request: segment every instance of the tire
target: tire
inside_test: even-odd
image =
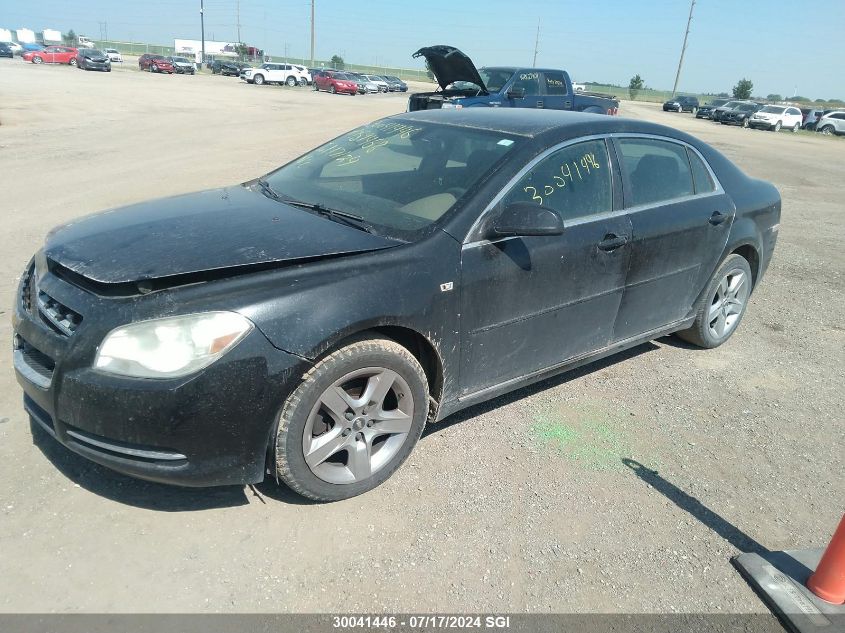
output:
[[[741,125],[744,128],[748,128],[750,123],[748,117],[747,117],[743,119]]]
[[[289,76],[286,80],[286,84],[290,87],[294,87],[297,85],[297,81],[295,77],[291,76]]]
[[[158,71],[158,69],[156,65],[154,64],[150,64],[150,72],[153,73],[157,73]]]
[[[745,312],[752,289],[752,274],[748,260],[737,254],[730,254],[719,266],[707,286],[696,312],[696,318],[692,326],[686,330],[677,332],[678,336],[686,341],[703,348],[711,349],[719,346],[728,340],[738,327]]]
[[[78,64],[76,58],[71,58],[68,63],[69,63],[70,66],[77,66]]]
[[[329,93],[332,94],[336,94],[337,91],[335,86],[333,85],[332,84],[329,88]]]
[[[773,128],[774,133],[775,132],[779,132],[781,130],[782,126],[782,122],[780,121],[778,121]]]
[[[300,87],[306,87],[307,85],[307,80],[303,78],[300,78],[298,82]]]
[[[795,133],[797,133],[798,132],[800,128],[800,124],[799,123],[795,123],[792,128],[792,132]]]
[[[40,64],[43,62],[42,58],[38,56],[34,56],[32,60],[32,63],[35,64]]]
[[[254,84],[260,86],[264,84],[265,80],[263,75],[261,74],[256,74],[253,79]]]
[[[317,501],[334,501],[348,498],[370,491],[388,479],[410,455],[424,428],[428,413],[428,386],[425,373],[416,358],[405,348],[390,339],[373,338],[355,341],[326,356],[305,374],[302,381],[285,402],[281,411],[275,438],[275,462],[277,475],[296,493]],[[361,397],[371,390],[376,392],[365,400]],[[379,433],[379,428],[396,430]],[[326,440],[313,442],[323,436]]]
[[[835,128],[831,125],[826,125],[820,129],[820,132],[825,135],[831,135],[835,133]]]

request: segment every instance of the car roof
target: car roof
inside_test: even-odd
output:
[[[561,138],[571,138],[593,134],[628,133],[651,134],[666,136],[688,142],[698,142],[696,139],[676,129],[661,125],[628,118],[587,113],[564,111],[499,108],[462,108],[464,109],[424,110],[396,115],[390,118],[403,120],[425,122],[506,133],[533,138],[551,132],[557,132]]]

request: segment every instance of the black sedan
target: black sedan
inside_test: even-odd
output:
[[[750,119],[753,114],[762,109],[762,105],[754,103],[742,103],[730,110],[723,112],[719,120],[722,124],[729,125],[739,125],[743,127],[749,127]]]
[[[696,113],[695,112],[699,106],[699,102],[697,97],[689,96],[677,96],[663,103],[663,111],[686,112]]]
[[[212,74],[220,74],[224,76],[239,76],[241,69],[241,65],[233,61],[215,60],[211,65]]]
[[[715,99],[706,104],[699,106],[695,114],[695,118],[712,118],[712,114],[714,110],[728,103],[729,99]]]
[[[254,483],[269,474],[313,500],[337,500],[366,492],[386,480],[407,458],[426,426],[474,404],[672,332],[705,349],[718,347],[734,334],[773,255],[782,201],[773,185],[748,177],[712,147],[676,129],[621,118],[569,112],[484,109],[422,111],[395,116],[353,130],[258,179],[240,185],[143,203],[77,220],[53,230],[22,275],[13,316],[15,369],[31,419],[67,448],[105,466],[140,478],[191,486]]]
[[[76,58],[77,64],[77,68],[85,70],[98,70],[107,72],[111,72],[111,61],[108,55],[100,50],[94,49],[80,48]]]
[[[0,57],[14,58],[14,53],[11,47],[3,43],[0,43]]]

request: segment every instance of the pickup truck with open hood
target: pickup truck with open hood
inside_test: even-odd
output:
[[[434,92],[412,94],[409,98],[408,111],[448,108],[483,107],[510,107],[563,110],[614,115],[618,112],[619,101],[612,97],[574,90],[570,76],[566,71],[557,69],[510,67],[483,67],[478,69],[467,55],[455,47],[443,45],[422,48],[413,54],[413,58],[424,57],[440,89]]]

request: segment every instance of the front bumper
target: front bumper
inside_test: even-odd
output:
[[[111,469],[142,479],[187,486],[203,486],[254,483],[264,478],[268,444],[282,403],[303,369],[303,361],[272,346],[257,328],[221,359],[196,374],[180,379],[145,380],[114,376],[92,369],[93,357],[106,331],[133,318],[113,299],[99,298],[48,273],[36,281],[34,275],[22,281],[13,318],[15,375],[24,392],[24,406],[32,420],[70,450]],[[70,336],[62,332],[35,301],[24,303],[24,296],[43,292],[80,318]]]
[[[174,67],[176,74],[192,74],[195,72],[195,68],[191,66],[178,66]]]
[[[100,62],[86,61],[84,65],[84,69],[99,70],[111,70],[111,63]]]

